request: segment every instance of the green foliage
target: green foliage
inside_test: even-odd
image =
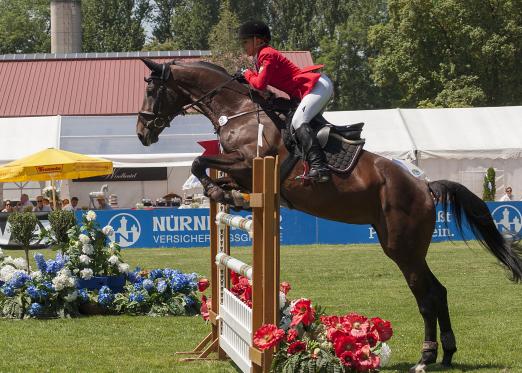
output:
[[[76,226],[76,220],[74,212],[70,211],[56,210],[49,213],[48,217],[50,224],[48,239],[50,239],[52,244],[60,248],[64,248],[68,245],[69,241],[69,231]]]
[[[485,201],[493,201],[495,200],[496,190],[496,177],[495,179],[496,174],[494,168],[490,167],[491,168],[488,168],[486,173],[484,177],[483,190],[483,195],[482,199]]]
[[[151,5],[150,20],[153,25],[152,34],[156,43],[162,44],[166,42],[167,40],[172,38],[173,33],[171,22],[172,24],[172,18],[174,14],[174,7],[178,4],[182,2],[182,0],[150,0]]]
[[[209,42],[212,53],[212,61],[217,64],[225,68],[228,72],[233,73],[240,67],[244,66],[249,63],[242,51],[241,47],[237,38],[237,30],[240,24],[238,18],[231,9],[230,4],[228,0],[224,0],[221,5],[219,16],[219,21],[212,29],[209,38]]]
[[[370,33],[371,45],[378,50],[378,54],[372,62],[373,78],[380,87],[390,91],[394,97],[394,105],[411,107],[468,106],[521,104],[522,94],[519,88],[522,81],[522,77],[519,73],[522,54],[522,2],[518,0],[485,1],[463,0],[420,1],[398,0],[388,0],[389,19],[386,23],[373,27]]]
[[[84,52],[109,52],[132,51],[141,50],[145,42],[145,34],[142,24],[149,11],[149,5],[148,0],[82,0],[83,36],[83,46],[82,48]]]
[[[179,49],[186,49],[205,50],[209,48],[209,39],[210,31],[214,25],[218,22],[219,10],[219,0],[185,0],[175,7],[175,12],[172,18],[173,38]]]
[[[35,214],[31,212],[26,212],[22,213],[12,213],[8,218],[8,223],[10,224],[11,236],[14,240],[21,244],[22,246],[27,247],[31,244],[29,243],[36,238],[36,233],[38,222],[38,220]]]
[[[23,0],[0,0],[0,54],[29,53],[49,53],[51,44],[50,31],[50,6],[48,0],[35,0],[31,1]]]

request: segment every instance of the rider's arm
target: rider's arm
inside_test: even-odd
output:
[[[248,70],[244,74],[245,78],[249,83],[252,87],[258,90],[265,90],[268,84],[269,84],[269,80],[270,72],[272,64],[272,56],[268,54],[264,54],[266,55],[260,56],[259,65],[261,66],[258,73]]]

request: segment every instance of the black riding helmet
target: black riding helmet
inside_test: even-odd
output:
[[[238,30],[238,35],[239,39],[247,39],[252,37],[256,37],[265,39],[270,42],[271,38],[271,34],[269,28],[265,23],[261,21],[247,21],[240,26]]]

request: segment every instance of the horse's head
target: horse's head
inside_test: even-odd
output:
[[[138,117],[136,128],[136,133],[143,145],[148,146],[158,141],[159,135],[165,128],[170,126],[170,122],[179,114],[184,112],[183,107],[191,101],[179,92],[172,88],[168,83],[171,78],[171,63],[161,64],[156,63],[148,59],[141,59],[151,71],[150,77],[144,79],[148,83],[146,88],[143,102]]]

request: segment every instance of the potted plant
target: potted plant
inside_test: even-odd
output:
[[[21,244],[25,252],[27,268],[26,268],[28,273],[30,272],[29,267],[29,251],[30,243],[38,236],[36,235],[38,220],[36,215],[31,212],[24,212],[22,213],[12,213],[7,220],[10,225],[11,235],[12,239],[20,244]]]

